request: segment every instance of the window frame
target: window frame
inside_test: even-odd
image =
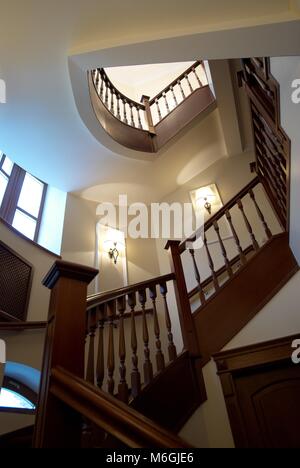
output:
[[[8,178],[8,182],[0,208],[0,217],[13,227],[13,221],[17,210],[34,220],[36,224],[33,240],[26,236],[20,231],[17,229],[15,230],[37,244],[39,235],[46,196],[48,186],[47,184],[23,169],[21,167],[14,163],[10,176],[1,168],[7,155],[3,154],[0,160],[0,171]],[[42,184],[43,184],[43,189],[41,201],[38,216],[36,217],[18,206],[19,199],[25,178],[27,173]]]

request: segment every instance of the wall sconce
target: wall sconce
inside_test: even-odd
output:
[[[190,193],[195,212],[199,212],[199,210],[205,209],[209,215],[212,215],[212,208],[216,206],[218,209],[222,206],[222,202],[217,188],[215,184],[213,184],[208,186],[197,189],[191,192]]]
[[[115,265],[116,265],[121,252],[122,251],[124,250],[125,246],[124,242],[113,240],[114,239],[109,239],[104,241],[104,247],[109,256],[109,258],[113,260]]]

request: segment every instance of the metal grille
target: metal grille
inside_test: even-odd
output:
[[[28,300],[30,294],[32,271],[32,266],[30,265],[4,244],[0,241],[0,310],[20,320],[26,321]]]

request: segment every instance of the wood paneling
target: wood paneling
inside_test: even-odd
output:
[[[299,422],[300,418],[300,402],[299,398],[300,384],[300,365],[293,364],[291,358],[293,339],[300,339],[298,335],[220,353],[215,356],[222,385],[235,442],[238,448],[300,448]]]

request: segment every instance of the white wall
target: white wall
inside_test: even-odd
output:
[[[281,122],[284,129],[292,141],[291,156],[291,190],[290,213],[290,239],[291,247],[299,263],[300,261],[300,220],[299,211],[300,189],[300,135],[299,131],[300,113],[300,104],[293,104],[291,97],[293,90],[292,83],[295,79],[300,79],[300,57],[280,57],[271,59],[271,72],[280,84]]]

